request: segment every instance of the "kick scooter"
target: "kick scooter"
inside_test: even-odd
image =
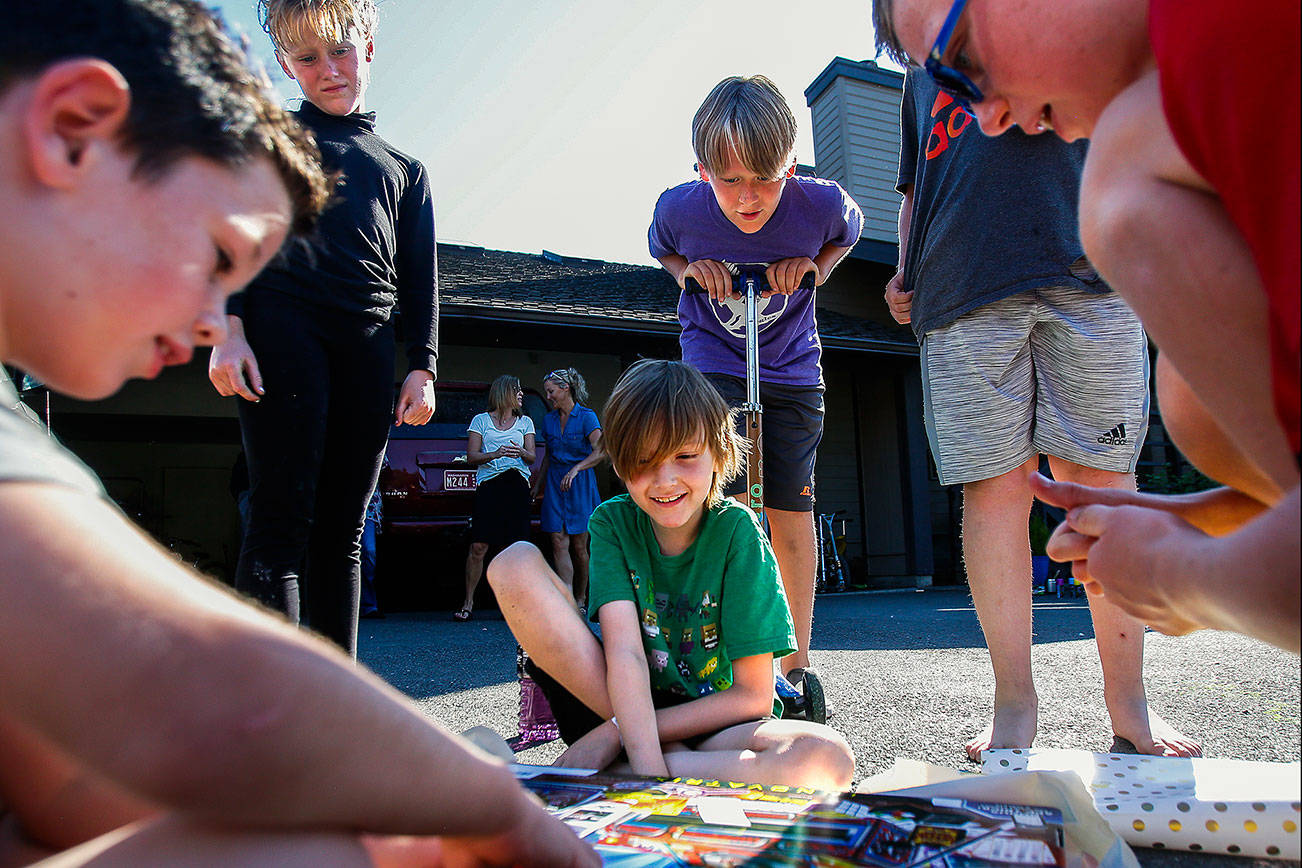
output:
[[[760,399],[759,320],[758,307],[761,293],[770,288],[765,275],[768,263],[724,263],[733,276],[733,288],[745,301],[746,400],[740,408],[749,445],[746,464],[746,488],[744,501],[764,523],[763,455],[762,446],[762,405]],[[826,719],[824,690],[816,673],[807,669],[802,674],[800,686],[795,685],[779,672],[776,679],[776,690],[784,705],[784,716],[824,723]],[[689,277],[684,281],[687,293],[702,293],[705,289],[695,280]],[[805,275],[800,284],[801,289],[814,290],[814,277],[813,273]]]

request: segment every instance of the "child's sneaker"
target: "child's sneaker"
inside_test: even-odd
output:
[[[826,723],[826,709],[824,692],[819,678],[813,669],[798,668],[785,675],[779,673],[775,680],[775,689],[784,706],[783,719],[800,719],[821,724]]]

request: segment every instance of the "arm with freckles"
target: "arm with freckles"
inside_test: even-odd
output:
[[[1137,506],[1090,503],[1073,507],[1050,540],[1047,553],[1056,560],[1072,562],[1074,572],[1092,593],[1101,593],[1124,610],[1160,631],[1178,635],[1205,628],[1228,630],[1255,637],[1295,653],[1299,652],[1299,489],[1295,486],[1280,502],[1222,537],[1209,536],[1170,511]]]
[[[682,740],[690,737],[714,732],[733,725],[765,718],[772,713],[774,694],[772,654],[758,654],[733,660],[733,682],[732,687],[674,706],[657,710],[656,721],[662,743]]]

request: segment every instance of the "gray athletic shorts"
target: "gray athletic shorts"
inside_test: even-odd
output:
[[[1146,435],[1149,407],[1147,339],[1135,314],[1116,293],[1097,294],[1067,286],[1026,291],[981,307],[924,336],[921,355],[926,429],[942,485],[992,479],[1017,467],[1036,454],[1049,454],[1089,467],[1116,472],[1133,472]]]

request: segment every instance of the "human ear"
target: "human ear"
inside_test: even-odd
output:
[[[708,172],[703,165],[698,164],[697,168],[701,180],[709,184],[710,178]]]
[[[116,68],[104,61],[90,57],[59,62],[45,69],[36,81],[22,121],[22,135],[33,172],[39,181],[50,186],[64,188],[72,186],[91,161],[87,155],[98,145],[116,147],[115,141],[130,109],[130,91],[126,80]]]
[[[275,54],[278,63],[288,78],[292,80],[296,80],[295,76],[291,68],[282,54],[278,49]]]
[[[365,46],[365,61],[369,63],[373,60],[374,48],[373,39],[368,37]]]

